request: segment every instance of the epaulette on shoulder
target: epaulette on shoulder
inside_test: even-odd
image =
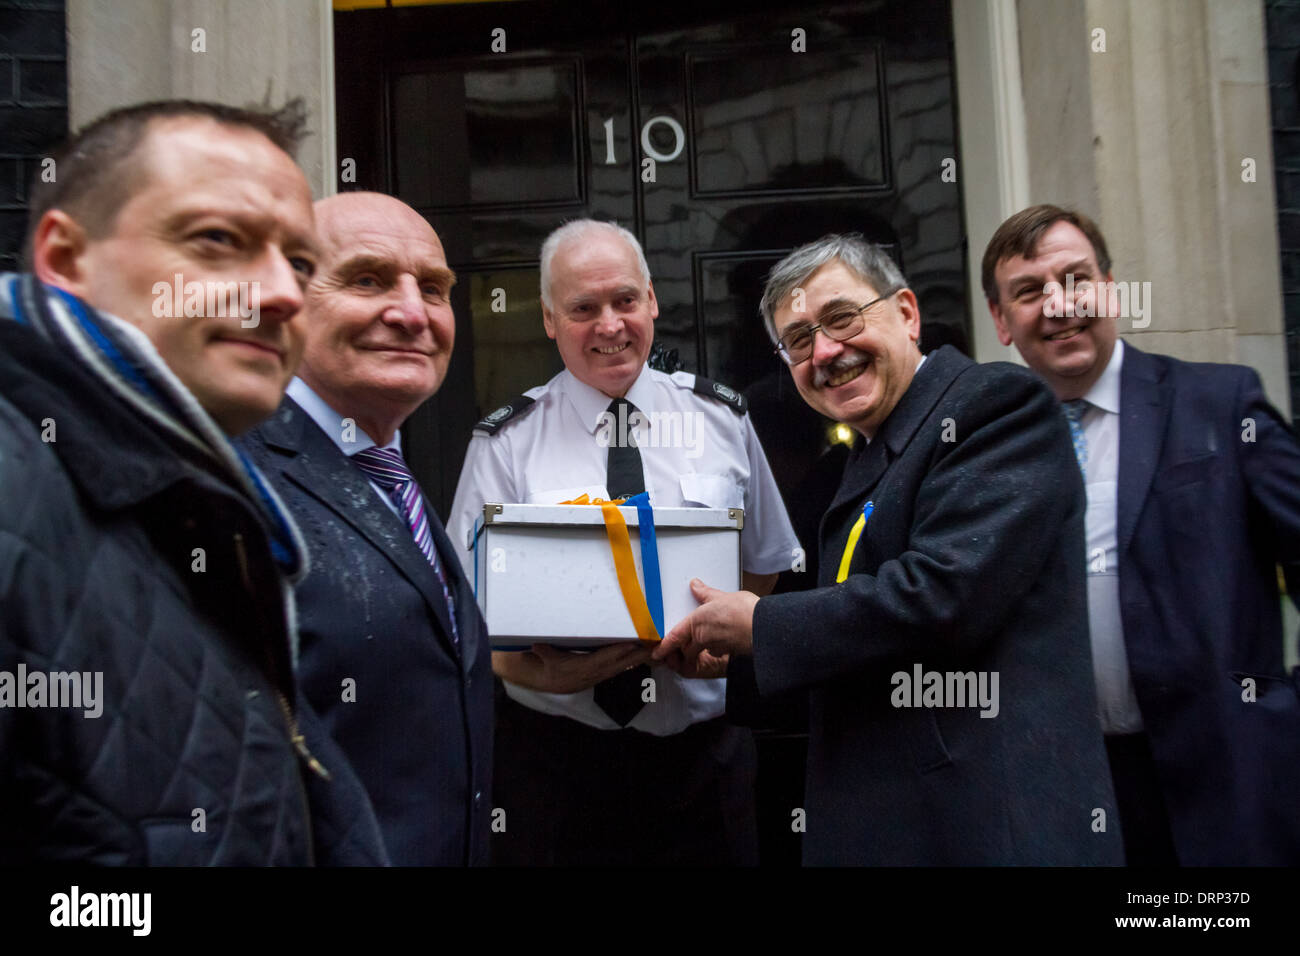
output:
[[[738,414],[742,415],[746,413],[748,406],[746,398],[730,387],[699,375],[694,375],[691,386],[694,392],[721,402],[729,407]],[[684,384],[677,377],[683,373],[675,373],[674,378],[680,384]]]
[[[520,395],[488,414],[474,426],[474,431],[481,431],[493,436],[509,422],[522,416],[532,409],[536,400],[526,395]]]

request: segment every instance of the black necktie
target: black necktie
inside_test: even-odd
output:
[[[645,492],[644,474],[641,453],[636,445],[630,421],[633,415],[638,413],[637,408],[625,399],[619,397],[611,402],[606,412],[613,417],[614,425],[611,431],[607,457],[607,476],[606,489],[610,500],[629,497]]]
[[[638,409],[624,398],[616,398],[608,406],[608,412],[615,418],[608,449],[606,491],[611,499],[631,497],[646,491],[641,453],[635,445],[629,420]],[[649,665],[638,665],[594,686],[594,700],[620,727],[625,727],[645,705],[642,699],[642,681],[651,674]]]

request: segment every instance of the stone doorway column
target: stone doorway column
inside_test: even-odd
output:
[[[309,111],[309,134],[297,156],[317,198],[336,192],[333,44],[333,14],[330,0],[299,0],[269,3],[253,0],[67,0],[69,100],[69,123],[74,130],[112,108],[148,100],[175,98],[210,100],[243,107],[268,101],[276,107],[292,96],[303,96]]]

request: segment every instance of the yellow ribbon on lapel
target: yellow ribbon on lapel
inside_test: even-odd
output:
[[[836,583],[842,583],[847,579],[852,557],[874,507],[873,501],[868,501],[852,527],[837,571]]]
[[[600,505],[602,515],[621,593],[639,639],[646,642],[655,643],[662,639],[655,626],[637,575],[626,523],[618,507],[625,499],[610,501],[599,499],[591,500],[586,493],[577,498],[559,503],[565,505]]]

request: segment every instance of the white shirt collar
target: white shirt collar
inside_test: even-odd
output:
[[[579,381],[567,368],[560,375],[559,385],[573,405],[585,427],[594,434],[610,404],[613,399],[598,389]],[[655,395],[656,394],[648,365],[643,368],[624,398],[644,414],[652,414]]]
[[[1117,338],[1108,364],[1092,387],[1083,397],[1090,404],[1112,414],[1118,414],[1120,409],[1120,377],[1122,365],[1124,342]]]
[[[295,376],[285,391],[325,433],[345,456],[350,456],[367,448],[374,447],[375,443],[363,429],[354,422],[348,430],[354,440],[344,441],[344,418],[300,378]],[[394,433],[393,439],[385,448],[401,452],[400,430]]]

